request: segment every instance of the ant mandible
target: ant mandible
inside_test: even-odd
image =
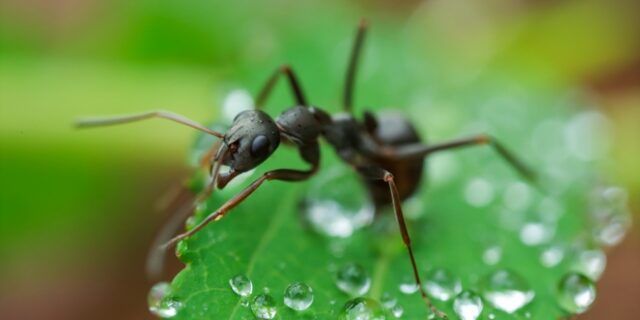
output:
[[[268,171],[190,230],[176,236],[165,244],[165,248],[198,232],[210,222],[220,219],[248,197],[266,181],[274,180],[289,181],[302,181],[310,178],[318,171],[320,156],[319,142],[321,137],[333,147],[340,158],[354,169],[363,179],[377,210],[391,205],[393,209],[410,260],[414,278],[424,301],[434,314],[442,318],[447,316],[433,306],[422,284],[403,213],[401,202],[415,192],[421,181],[424,160],[429,155],[441,151],[476,145],[488,145],[527,180],[532,183],[536,180],[535,173],[496,140],[485,134],[441,143],[428,145],[423,143],[409,120],[398,114],[386,114],[380,118],[365,110],[362,121],[355,120],[352,110],[353,94],[356,71],[367,27],[366,21],[362,20],[358,27],[347,70],[343,98],[344,112],[333,116],[321,109],[308,104],[294,71],[286,64],[273,73],[257,96],[254,110],[243,111],[237,115],[226,133],[219,133],[179,115],[163,111],[157,111],[128,116],[82,120],[77,123],[79,127],[88,127],[120,124],[154,118],[163,118],[188,126],[219,138],[221,142],[214,145],[203,160],[209,163],[212,177],[206,188],[197,197],[195,203],[205,200],[216,187],[221,190],[235,177],[260,165],[276,150],[281,141],[287,141],[297,148],[302,159],[311,166],[308,170],[280,169]],[[277,81],[283,74],[287,80],[296,100],[296,105],[286,110],[274,120],[266,113],[260,110],[265,103]],[[221,164],[229,167],[228,172],[220,173]]]

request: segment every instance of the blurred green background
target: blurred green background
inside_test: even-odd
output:
[[[425,89],[408,80],[424,74],[423,83],[433,82],[439,96],[451,95],[489,74],[499,74],[517,83],[580,91],[612,120],[612,158],[602,166],[611,180],[628,188],[633,213],[640,212],[640,21],[638,0],[530,1],[497,0],[377,1],[208,1],[0,0],[0,299],[0,319],[151,319],[146,309],[146,294],[150,285],[144,274],[144,259],[154,233],[167,214],[154,209],[161,197],[189,174],[186,162],[195,132],[161,121],[102,130],[74,131],[71,124],[78,116],[128,113],[159,108],[171,110],[206,123],[219,116],[225,93],[240,87],[254,93],[275,67],[286,62],[296,67],[311,101],[331,111],[338,111],[342,75],[354,28],[360,17],[367,17],[372,25],[362,78],[371,80],[358,90],[360,105],[405,105]],[[609,264],[599,285],[599,297],[594,308],[581,319],[634,319],[640,311],[636,300],[640,293],[640,234],[635,227],[622,244],[609,252]],[[394,62],[410,63],[414,59],[432,61],[435,68],[407,76],[394,69]],[[287,101],[287,92],[279,89],[275,101]],[[284,106],[269,109],[274,114]]]

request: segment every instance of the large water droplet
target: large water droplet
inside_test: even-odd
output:
[[[291,308],[298,311],[302,311],[307,309],[313,303],[314,297],[312,288],[304,283],[299,282],[295,282],[290,285],[285,289],[284,296],[284,304]]]
[[[571,273],[563,277],[558,286],[558,302],[562,308],[569,312],[576,314],[583,313],[588,309],[595,299],[596,295],[596,290],[592,281],[583,275],[575,273]]]
[[[465,198],[468,203],[473,206],[478,207],[483,207],[489,204],[493,200],[494,196],[494,191],[493,187],[490,182],[485,179],[481,178],[474,178],[468,182],[464,192]]]
[[[478,318],[481,313],[483,308],[483,304],[480,296],[473,292],[465,290],[458,295],[454,300],[453,306],[455,313],[459,316],[461,320],[474,320]]]
[[[148,305],[149,311],[158,316],[162,318],[169,318],[173,317],[177,315],[178,311],[182,306],[182,303],[175,299],[169,297],[171,290],[171,288],[169,284],[165,282],[160,282],[153,286],[150,291],[148,295]]]
[[[251,309],[255,316],[259,319],[272,319],[276,316],[277,312],[276,304],[274,299],[271,295],[264,293],[266,294],[260,294],[255,297],[251,305]]]
[[[350,300],[346,303],[340,313],[339,320],[386,320],[385,312],[381,305],[376,301],[372,299],[368,298],[361,297]]]
[[[525,280],[518,275],[510,271],[503,269],[498,269],[485,277],[482,282],[482,293],[485,299],[495,307],[508,313],[512,313],[518,310],[530,302],[534,298],[535,294],[529,287]]]
[[[244,297],[250,296],[253,290],[253,285],[250,279],[244,275],[236,275],[229,280],[229,284],[233,291],[238,295]]]
[[[355,174],[342,169],[335,168],[322,175],[310,189],[305,200],[305,216],[315,231],[333,237],[349,237],[357,230],[368,225],[373,221],[374,211],[371,201],[367,192],[360,184]]]
[[[365,269],[361,266],[355,263],[348,263],[338,270],[336,278],[336,286],[342,291],[352,296],[360,296],[365,294],[370,288],[371,281]]]
[[[603,251],[595,249],[593,250],[586,250],[578,252],[577,255],[576,260],[573,265],[572,270],[583,274],[595,281],[599,279],[605,269],[606,265],[606,256]]]
[[[397,298],[396,298],[389,293],[387,292],[386,292],[382,294],[380,301],[384,308],[389,309],[393,308],[397,303]]]
[[[435,269],[430,272],[427,275],[425,283],[425,288],[431,297],[443,301],[448,301],[462,290],[461,282],[456,277],[446,270],[442,269]]]

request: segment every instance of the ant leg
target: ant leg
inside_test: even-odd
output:
[[[422,284],[419,274],[412,247],[410,235],[407,229],[401,204],[401,200],[399,194],[393,175],[388,171],[378,167],[364,166],[356,166],[356,168],[360,174],[369,179],[376,180],[381,180],[388,183],[392,199],[392,203],[397,222],[401,233],[404,244],[407,249],[411,263],[415,280],[419,288],[422,298],[431,311],[437,316],[441,318],[447,318],[446,314],[437,309],[431,302]]]
[[[355,76],[358,63],[361,53],[362,44],[368,27],[367,21],[364,19],[362,19],[359,24],[357,32],[355,41],[353,45],[347,70],[345,81],[345,88],[343,98],[343,107],[346,112],[351,112],[353,100],[353,93],[355,80]]]
[[[480,135],[472,137],[455,140],[431,145],[413,144],[382,150],[383,155],[395,158],[421,158],[436,152],[446,150],[477,145],[489,145],[511,166],[525,179],[534,186],[539,187],[536,172],[528,166],[514,154],[493,137],[486,135]]]
[[[165,252],[165,248],[160,246],[174,235],[182,224],[195,209],[197,204],[201,203],[207,199],[212,194],[219,176],[220,167],[228,153],[223,153],[215,163],[212,163],[211,178],[205,189],[189,201],[183,201],[182,204],[162,227],[155,237],[152,245],[147,257],[146,264],[147,275],[152,278],[156,278],[160,276],[164,268]],[[218,142],[202,157],[201,162],[212,159],[211,156],[220,147],[220,143]],[[173,203],[184,197],[188,190],[183,187],[177,197],[170,201]]]
[[[272,90],[280,75],[283,74],[286,76],[289,82],[291,89],[294,94],[297,104],[301,106],[307,106],[307,103],[301,87],[297,78],[297,77],[289,65],[283,65],[274,71],[274,72],[267,81],[262,89],[259,93],[256,99],[255,106],[256,109],[261,109],[269,96]]]
[[[180,115],[164,111],[154,111],[126,116],[107,117],[99,118],[78,120],[75,125],[79,128],[114,125],[127,123],[155,118],[161,118],[173,121],[190,127],[204,132],[222,139],[224,135],[218,132],[212,130]]]
[[[177,242],[194,234],[200,230],[212,221],[218,220],[224,217],[224,215],[243,201],[262,185],[263,182],[270,180],[295,181],[299,181],[307,179],[317,172],[318,164],[313,164],[311,169],[307,171],[294,170],[288,169],[281,169],[270,171],[265,173],[242,191],[224,204],[218,209],[209,215],[202,221],[192,229],[173,238],[164,245],[165,248],[176,244]]]

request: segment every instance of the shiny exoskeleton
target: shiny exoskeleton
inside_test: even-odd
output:
[[[344,112],[333,116],[320,108],[309,105],[295,74],[286,64],[275,71],[257,96],[255,109],[242,112],[236,116],[227,132],[223,134],[209,129],[191,120],[170,112],[156,111],[129,116],[86,120],[77,123],[82,127],[118,124],[157,117],[175,121],[215,136],[221,139],[205,156],[204,162],[210,165],[212,177],[208,186],[196,199],[195,204],[208,197],[215,187],[222,189],[236,176],[258,166],[273,154],[283,140],[297,148],[301,157],[309,166],[308,170],[282,169],[268,171],[190,230],[172,238],[164,247],[171,245],[199,231],[210,222],[221,218],[250,195],[267,180],[295,181],[306,180],[315,174],[319,168],[320,154],[319,142],[325,141],[331,145],[341,159],[359,173],[365,182],[377,209],[389,206],[393,208],[412,267],[414,277],[423,298],[429,308],[439,317],[447,317],[432,305],[422,285],[401,206],[401,202],[415,192],[421,182],[424,159],[429,155],[439,151],[474,145],[489,145],[524,177],[531,182],[535,182],[535,174],[511,153],[494,139],[485,134],[432,145],[424,144],[409,120],[396,111],[377,114],[365,112],[360,121],[352,115],[352,98],[357,64],[367,27],[363,19],[358,28],[347,71],[343,101]],[[296,105],[287,109],[275,119],[261,110],[276,82],[282,75],[286,77],[296,100]],[[221,164],[229,167],[228,172],[220,172]],[[189,213],[196,205],[189,205]]]

